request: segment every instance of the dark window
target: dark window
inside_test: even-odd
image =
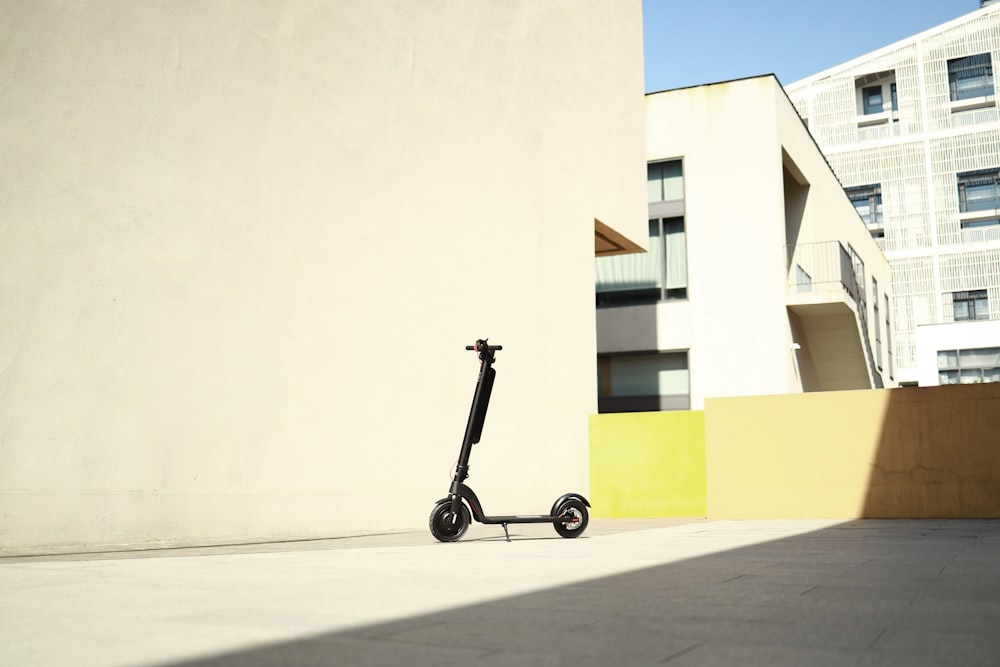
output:
[[[891,107],[892,111],[897,111],[898,109],[897,86],[895,82],[890,83],[891,103]]]
[[[845,188],[846,193],[860,216],[870,230],[881,230],[883,226],[882,196],[880,183],[860,186]]]
[[[970,212],[1000,210],[1000,170],[994,168],[960,173],[956,174],[959,204],[959,212]]]
[[[954,321],[985,320],[989,319],[989,307],[987,294],[987,290],[973,290],[953,293],[952,297],[953,305]]]
[[[991,218],[993,219],[966,221],[961,222],[961,228],[964,229],[992,228],[1000,226],[1000,219],[996,218]]]
[[[864,263],[852,246],[848,245],[848,254],[853,274],[854,281],[852,285],[848,285],[848,290],[862,307],[866,308],[867,301],[865,293],[865,270]]]
[[[687,352],[648,352],[598,356],[598,408],[601,413],[656,411],[667,410],[684,410],[690,408],[690,385]]]
[[[993,76],[991,58],[990,54],[986,53],[955,59],[948,61],[948,72],[950,99],[955,101],[994,95]]]
[[[873,321],[874,320],[876,350],[876,362],[878,370],[883,370],[882,357],[881,322],[879,310],[878,287],[877,281],[873,276],[872,283]]]
[[[890,303],[888,295],[884,295],[885,313],[885,333],[888,364],[888,373],[891,380],[893,377],[893,354],[890,323]]]
[[[883,110],[882,86],[875,86],[863,88],[862,93],[864,114],[872,114],[881,113]]]

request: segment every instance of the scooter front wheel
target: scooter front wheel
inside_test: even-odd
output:
[[[444,542],[453,542],[462,538],[470,525],[471,519],[469,511],[464,503],[460,503],[458,513],[452,512],[452,500],[443,498],[436,503],[429,517],[429,527],[432,534],[437,540]]]
[[[578,499],[572,498],[562,503],[553,514],[566,520],[553,523],[555,531],[563,538],[576,538],[583,534],[589,522],[589,513],[585,503]]]

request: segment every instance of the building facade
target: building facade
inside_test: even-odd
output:
[[[566,491],[588,492],[588,416],[595,411],[594,254],[640,248],[645,232],[641,3],[592,0],[489,0],[474,2],[361,0],[252,3],[45,2],[0,1],[0,79],[2,83],[0,247],[0,553],[320,537],[353,532],[424,528],[434,501],[446,494],[468,414],[478,362],[464,347],[482,336],[503,345],[485,436],[475,453],[470,482],[490,508],[531,514]]]
[[[894,356],[900,382],[921,385],[1000,380],[1000,251],[1000,129],[993,70],[1000,57],[1000,4],[984,7],[954,20],[785,87],[873,236],[884,249],[891,266],[895,324]]]
[[[597,259],[597,320],[599,405],[602,412],[702,408],[705,398],[893,386],[892,324],[886,304],[891,295],[888,265],[779,83],[772,75],[646,95],[649,253]]]

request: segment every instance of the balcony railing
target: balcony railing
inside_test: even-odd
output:
[[[846,291],[855,302],[860,304],[865,301],[864,287],[859,282],[857,272],[851,256],[841,243],[836,241],[792,245],[786,246],[786,256],[788,264],[788,290],[796,293]]]
[[[900,136],[900,126],[898,122],[892,122],[887,124],[877,124],[858,127],[858,138],[859,142],[873,141]]]
[[[1000,225],[995,225],[976,227],[963,227],[961,230],[961,242],[966,243],[974,243],[1000,240]]]

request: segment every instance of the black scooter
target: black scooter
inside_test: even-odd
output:
[[[430,515],[429,522],[430,531],[436,539],[445,543],[460,540],[470,526],[470,516],[480,523],[502,525],[508,542],[510,542],[508,524],[538,523],[551,523],[558,534],[565,538],[579,537],[586,529],[589,519],[589,503],[581,494],[569,493],[559,497],[553,505],[549,515],[510,516],[486,516],[481,504],[473,490],[462,482],[468,477],[469,462],[472,446],[480,441],[485,418],[496,373],[493,367],[495,352],[502,350],[502,345],[488,345],[487,340],[477,340],[476,344],[465,348],[477,352],[480,360],[480,369],[461,451],[449,492],[449,496],[437,501]]]

